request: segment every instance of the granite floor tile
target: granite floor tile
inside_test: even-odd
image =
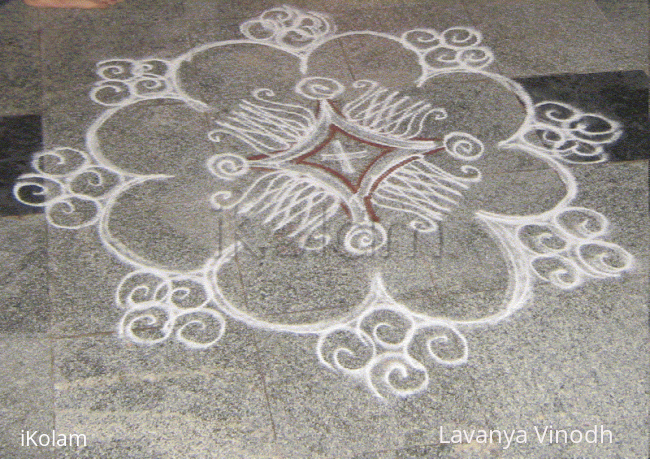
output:
[[[32,458],[47,459],[56,457],[50,448],[32,444],[29,438],[36,438],[43,433],[50,435],[55,426],[55,417],[52,372],[52,354],[50,342],[42,335],[27,338],[3,333],[0,337],[0,352],[2,363],[0,370],[0,456],[10,458]]]
[[[134,60],[163,59],[174,57],[190,48],[187,33],[187,23],[179,19],[161,19],[151,18],[140,23],[129,23],[116,18],[96,16],[91,12],[88,20],[80,23],[62,24],[55,27],[45,27],[43,33],[43,83],[44,91],[49,92],[77,89],[89,86],[99,80],[96,64],[101,61],[118,59]],[[64,67],[60,62],[67,62]]]
[[[105,108],[89,100],[89,95],[91,88],[90,81],[69,90],[50,92],[45,94],[43,100],[42,126],[43,140],[43,150],[60,147],[74,148],[82,151],[86,151],[86,132],[93,122]]]
[[[31,156],[42,148],[41,115],[24,115],[22,116],[0,117],[0,215],[4,216],[11,215],[21,215],[41,212],[40,209],[22,204],[13,196],[13,188],[16,180],[20,175],[31,171]]]
[[[3,57],[3,62],[0,71],[0,85],[3,89],[0,95],[0,116],[21,115],[35,113],[40,113],[42,92],[41,76],[40,41],[38,32],[23,28],[19,25],[4,22],[0,24],[0,53]]]
[[[648,164],[645,160],[626,163],[618,163],[587,166],[576,166],[571,169],[580,184],[576,205],[598,210],[608,219],[609,225],[607,238],[615,241],[636,257],[634,273],[644,273],[648,268],[648,258],[650,251],[647,242],[650,236],[649,227],[647,223],[648,215]]]
[[[2,217],[0,230],[2,245],[0,256],[4,270],[0,280],[0,303],[1,307],[0,318],[0,331],[9,335],[32,335],[47,332],[50,326],[51,314],[48,285],[47,256],[47,229],[45,221],[41,215],[19,217]]]
[[[634,69],[638,66],[626,52],[627,48],[594,3],[571,0],[548,2],[497,0],[485,2],[472,0],[465,2],[471,18],[476,27],[483,32],[486,44],[493,49],[501,72],[508,76],[524,76],[563,73],[580,73]]]
[[[125,2],[103,9],[75,9],[59,8],[37,9],[39,22],[46,29],[51,29],[72,26],[84,28],[97,23],[94,21],[108,22],[116,24],[137,24],[141,30],[150,27],[152,20],[161,22],[178,19],[185,15],[185,6],[183,0],[143,0],[135,2]],[[150,31],[156,31],[155,26]]]
[[[394,459],[395,455],[395,451],[372,451],[352,456],[355,459]]]
[[[354,457],[364,451],[391,450],[400,448],[417,437],[419,441],[437,443],[438,425],[484,423],[483,412],[474,395],[473,383],[453,368],[435,373],[435,387],[412,398],[379,400],[367,390],[361,382],[355,383],[318,364],[314,350],[314,340],[305,337],[277,334],[260,340],[272,412],[276,427],[278,444],[284,451],[285,457]],[[454,409],[449,405],[448,400],[454,400]]]
[[[632,62],[636,63],[636,68],[642,69],[649,74],[648,63],[648,21],[647,19],[649,14],[647,2],[640,0],[631,0],[623,2],[613,2],[605,0],[595,0],[595,2],[615,29],[621,41],[627,46],[629,55]]]
[[[51,332],[53,336],[73,336],[91,333],[113,333],[122,313],[115,304],[115,286],[130,271],[104,251],[97,238],[94,228],[73,232],[63,229],[50,228],[48,237],[49,271],[49,291],[52,308],[52,325]]]
[[[185,3],[186,16],[191,19],[213,18],[217,21],[236,19],[249,19],[257,16],[262,12],[268,9],[280,7],[284,4],[265,0],[256,0],[242,4],[233,0],[229,0],[216,2],[211,0],[196,0]],[[379,10],[402,7],[404,0],[365,1],[355,0],[318,0],[314,1],[306,0],[296,0],[287,4],[293,7],[309,11],[321,12],[327,14],[334,14],[346,12],[352,17],[360,17],[374,14]]]
[[[181,64],[178,79],[170,78],[165,63],[196,46],[244,37],[239,24],[281,4],[265,1],[129,0],[101,11],[35,10],[16,0],[0,4],[0,47],[10,55],[0,79],[8,80],[7,115],[41,114],[22,120],[42,127],[43,146],[61,155],[44,157],[37,162],[63,192],[84,201],[73,211],[60,202],[42,214],[1,218],[2,295],[2,414],[6,427],[0,435],[0,457],[141,458],[450,458],[643,457],[647,451],[648,259],[648,85],[640,46],[647,7],[636,2],[497,0],[413,0],[363,1],[297,0],[292,6],[332,17],[339,32],[369,30],[398,35],[409,29],[465,27],[456,38],[479,39],[470,30],[479,30],[496,59],[485,71],[436,75],[420,85],[417,55],[378,35],[345,36],[321,46],[301,69],[300,57],[268,45],[207,46]],[[622,123],[623,133],[607,150],[609,162],[559,165],[547,159],[549,139],[527,133],[529,144],[513,148],[500,142],[516,134],[526,118],[524,93],[492,72],[515,76],[535,102],[553,99]],[[454,149],[421,152],[425,160],[388,171],[374,168],[376,155],[387,155],[383,128],[347,105],[364,90],[352,84],[361,78],[376,81],[394,97],[447,110],[396,136],[442,143],[464,138]],[[329,129],[296,164],[300,173],[270,181],[257,159],[274,156],[313,133],[304,121],[323,112],[371,124],[351,134]],[[372,199],[328,208],[332,214],[311,238],[300,232],[306,205],[310,218],[328,209],[308,188],[325,184],[345,196],[374,172]],[[85,434],[87,446],[50,449],[19,447],[21,428]],[[539,442],[534,428],[547,426],[584,432],[596,425],[612,431],[612,444]],[[337,79],[345,89],[330,105],[296,95],[298,81],[315,76]],[[445,441],[458,430],[526,430],[527,442]],[[42,143],[28,140],[34,126],[7,155],[25,173],[28,159],[13,152],[33,153]],[[245,130],[265,132],[264,146],[231,134],[243,111],[260,115],[243,121]],[[304,44],[301,32],[316,32],[322,24],[308,17],[285,37],[296,50]],[[433,189],[436,230],[412,212]],[[358,254],[355,244],[375,245],[384,224],[387,245]],[[569,206],[588,209],[555,215],[557,202],[568,193]],[[362,232],[351,232],[354,212],[369,216]],[[451,54],[420,56],[433,70]],[[396,197],[389,192],[400,176],[409,183]],[[240,196],[260,199],[251,207],[244,202],[224,210]],[[369,96],[389,114],[395,108],[379,96]],[[569,290],[553,286],[571,282],[573,274],[581,284]],[[171,89],[179,89],[194,101],[181,103]],[[234,154],[256,155],[242,166]],[[135,87],[127,77],[148,73]],[[413,47],[432,43],[414,36]],[[120,59],[101,68],[95,64],[105,59]],[[435,185],[420,179],[432,173]],[[289,121],[275,116],[289,111]],[[528,262],[538,270],[528,276]]]
[[[38,10],[34,8],[29,8],[22,1],[8,0],[3,0],[0,4],[0,29],[7,32],[28,31],[35,31],[38,27]]]
[[[355,30],[369,30],[394,34],[398,36],[409,29],[422,28],[430,28],[440,31],[457,26],[472,26],[471,21],[461,1],[446,1],[431,3],[420,3],[407,0],[395,5],[388,2],[380,9],[367,4],[352,12],[339,12],[329,9],[321,9],[325,13],[330,12],[340,32]]]
[[[213,19],[202,18],[193,20],[187,22],[188,35],[191,47],[197,47],[206,44],[221,41],[230,40],[234,38],[242,38],[245,36],[241,33],[240,26],[241,20],[237,18],[233,18],[229,20],[223,18],[218,22]]]
[[[83,433],[87,439],[86,447],[80,451],[69,447],[61,457],[104,457],[109,458],[138,457],[247,457],[267,457],[273,437],[273,426],[267,407],[263,383],[255,367],[255,356],[237,363],[211,351],[199,352],[166,346],[147,348],[123,346],[115,343],[113,337],[56,340],[56,382],[57,430]],[[226,353],[233,352],[232,341],[225,338]]]
[[[243,3],[232,0],[219,1],[205,0],[198,0],[185,3],[184,7],[186,18],[191,20],[198,19],[209,19],[216,22],[227,21],[232,22],[233,19],[239,20],[244,19],[249,19],[258,15],[265,10],[281,6],[281,4],[268,0],[259,0]]]
[[[642,276],[634,276],[622,281],[587,285],[573,292],[560,293],[541,287],[532,304],[509,323],[473,336],[480,350],[469,366],[475,379],[482,382],[477,387],[477,396],[481,398],[490,425],[525,430],[529,438],[527,442],[502,453],[504,457],[536,457],[546,454],[610,457],[622,456],[641,457],[648,440],[643,436],[645,403],[639,403],[647,378],[647,370],[637,356],[647,352],[647,327],[629,326],[647,316],[647,280]],[[582,443],[540,442],[535,429],[543,431],[544,427],[586,431],[596,425],[612,432],[612,442]],[[607,342],[598,340],[597,336],[608,336]]]

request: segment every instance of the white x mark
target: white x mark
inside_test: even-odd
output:
[[[350,161],[352,159],[357,159],[364,158],[369,152],[365,150],[354,152],[346,152],[339,140],[335,140],[330,143],[330,149],[333,153],[326,154],[322,152],[321,158],[326,161],[339,161],[344,172],[349,173],[354,173],[355,170]]]

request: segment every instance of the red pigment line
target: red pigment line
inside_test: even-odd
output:
[[[354,140],[367,145],[379,148],[384,148],[387,146],[385,145],[376,143],[365,140],[349,133],[335,125],[332,125],[331,128]],[[351,124],[355,124],[353,123],[348,123]]]
[[[397,169],[413,161],[420,158],[415,157],[411,157],[406,159],[399,163],[395,165],[383,173],[373,184],[367,196],[369,196],[375,191],[378,186],[380,182]]]
[[[350,218],[352,217],[351,211],[348,207],[344,202],[341,202],[340,205],[346,215]]]
[[[268,158],[271,157],[267,154],[261,153],[263,154],[260,154],[248,157],[246,159],[250,161],[255,161]],[[271,152],[274,153],[279,153],[277,152]]]
[[[444,140],[440,138],[430,138],[420,137],[416,137],[409,140],[420,141],[438,141],[442,142]]]
[[[431,155],[439,152],[442,151],[446,150],[445,147],[440,147],[442,148],[435,149],[422,154],[425,156]]]
[[[254,170],[266,172],[273,172],[278,170],[274,168],[273,168],[257,166],[250,167],[251,170]]]
[[[375,212],[371,201],[373,193],[379,185],[381,181],[397,169],[417,159],[417,157],[411,157],[413,158],[408,158],[397,164],[392,167],[383,173],[373,184],[367,195],[363,198],[366,209],[372,220],[379,223],[379,219]]]
[[[366,210],[372,221],[376,222],[380,221],[379,217],[375,213],[373,205],[371,201],[372,198],[370,194],[363,198],[364,204],[366,208]]]
[[[296,158],[294,161],[300,162],[307,158],[316,154],[322,150],[335,136],[334,126],[330,124],[330,132],[324,141],[314,149]]]

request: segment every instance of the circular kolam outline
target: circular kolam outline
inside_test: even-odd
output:
[[[188,347],[202,349],[216,344],[225,333],[226,320],[222,313],[249,326],[268,330],[318,336],[316,351],[321,364],[363,382],[376,396],[405,396],[424,390],[429,382],[428,368],[433,364],[453,366],[465,363],[469,354],[467,340],[461,330],[496,324],[520,309],[531,298],[534,282],[547,281],[563,289],[575,288],[588,278],[614,277],[633,267],[633,257],[618,245],[601,240],[609,225],[604,216],[590,209],[570,206],[578,191],[576,180],[564,163],[605,160],[604,145],[616,141],[623,131],[618,123],[558,102],[535,103],[521,85],[511,79],[483,69],[493,61],[492,51],[481,45],[481,33],[469,27],[454,27],[440,33],[431,29],[412,29],[399,36],[371,31],[336,33],[333,23],[324,15],[283,6],[263,12],[259,17],[243,23],[240,30],[247,38],[221,41],[199,46],[169,61],[121,59],[106,60],[96,64],[101,78],[89,95],[94,102],[108,107],[90,126],[85,136],[88,153],[69,148],[56,148],[36,155],[32,163],[36,173],[24,174],[14,188],[14,197],[26,204],[45,207],[47,221],[54,226],[73,229],[96,225],[104,248],[135,270],[123,278],[116,290],[115,301],[125,312],[118,326],[120,336],[141,344],[156,344],[173,336]],[[209,106],[189,96],[181,87],[178,75],[181,66],[199,53],[223,46],[250,44],[267,46],[296,56],[301,73],[307,73],[310,55],[322,45],[339,38],[364,35],[392,40],[417,56],[422,73],[415,83],[417,87],[440,74],[471,73],[488,78],[510,91],[525,106],[525,121],[511,137],[499,143],[498,148],[521,150],[545,162],[561,178],[567,192],[552,209],[538,214],[514,216],[478,211],[475,215],[500,245],[510,273],[506,301],[496,313],[479,319],[454,320],[417,313],[392,299],[378,273],[371,281],[367,297],[344,317],[311,323],[284,324],[265,321],[234,306],[218,287],[219,270],[240,250],[237,242],[208,260],[200,270],[176,271],[153,265],[125,246],[109,232],[109,216],[121,193],[148,180],[166,180],[172,175],[139,175],[120,169],[102,155],[98,132],[105,122],[124,108],[144,100],[161,99],[180,100],[196,110],[205,111]],[[95,214],[74,224],[57,222],[56,212],[69,216],[84,205]],[[78,182],[85,180],[99,189],[107,185],[108,191],[91,196],[78,190]],[[198,342],[184,335],[187,329],[212,331],[209,339]],[[156,336],[147,338],[138,335],[138,327],[164,324]],[[41,202],[27,201],[22,191],[25,187],[38,188]],[[589,120],[609,127],[599,132],[590,131]],[[110,91],[124,96],[110,102],[102,98]],[[198,302],[191,307],[181,304],[198,292]],[[552,264],[556,269],[539,270],[538,264]],[[534,228],[536,237],[525,239],[524,233]],[[296,91],[305,92],[305,80],[298,83]],[[53,171],[43,164],[48,162],[60,168]],[[532,134],[546,141],[530,140]],[[414,379],[410,385],[402,381]]]

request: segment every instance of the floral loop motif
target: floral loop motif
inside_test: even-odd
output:
[[[230,115],[224,120],[217,120],[216,124],[220,127],[208,133],[209,138],[217,143],[221,142],[221,135],[231,135],[246,143],[255,151],[259,153],[267,153],[288,148],[294,143],[305,137],[312,128],[316,121],[312,112],[303,106],[279,102],[274,99],[276,95],[273,90],[266,88],[259,88],[252,92],[253,102],[245,101],[240,104],[238,111]]]
[[[325,38],[334,33],[335,29],[327,17],[321,14],[310,12],[304,12],[288,6],[283,6],[266,11],[257,18],[244,22],[241,26],[242,33],[248,38],[255,41],[272,43],[280,47],[289,47],[293,52],[302,51],[317,44]]]
[[[16,200],[28,205],[44,207],[47,219],[52,224],[63,228],[76,229],[95,224],[100,217],[106,197],[122,183],[123,179],[115,172],[107,168],[94,165],[87,153],[69,148],[57,148],[37,154],[33,159],[32,166],[38,173],[22,175],[13,189]]]
[[[532,145],[541,142],[547,151],[566,162],[573,163],[598,162],[606,160],[604,145],[616,141],[622,134],[621,124],[596,114],[583,112],[571,106],[555,102],[543,102],[535,105],[535,118],[522,137],[522,141]]]
[[[428,119],[441,120],[446,119],[448,115],[445,109],[440,107],[435,107],[430,103],[422,101],[414,101],[408,96],[402,96],[398,91],[390,91],[373,80],[357,80],[352,84],[352,88],[364,91],[361,95],[346,104],[342,109],[342,113],[346,118],[359,124],[374,133],[383,134],[406,139],[417,138],[422,131],[424,124]]]
[[[202,279],[188,276],[171,276],[152,271],[137,271],[126,276],[119,285],[116,296],[117,305],[127,310],[118,326],[120,335],[140,344],[155,344],[167,340],[174,334],[176,340],[191,348],[205,348],[210,347],[220,340],[225,330],[225,318],[215,307],[214,302],[205,288]]]
[[[603,161],[607,147],[621,137],[621,124],[558,102],[535,103],[517,82],[487,70],[494,57],[477,30],[456,26],[440,32],[425,28],[410,30],[398,36],[372,31],[338,33],[328,16],[285,6],[267,11],[241,25],[244,38],[201,45],[172,60],[111,59],[97,63],[100,80],[90,92],[90,99],[106,108],[87,130],[86,151],[59,147],[37,154],[32,164],[34,172],[19,177],[13,195],[24,204],[42,207],[51,226],[72,229],[94,226],[105,249],[132,269],[117,286],[114,303],[124,311],[117,328],[121,337],[146,346],[173,340],[191,348],[204,349],[218,344],[226,330],[226,318],[266,330],[312,336],[316,341],[316,354],[322,365],[359,381],[378,397],[407,396],[426,389],[434,366],[452,367],[466,363],[470,354],[465,332],[504,321],[529,302],[535,283],[546,282],[564,290],[577,287],[589,280],[619,276],[633,267],[633,256],[616,244],[606,241],[609,223],[600,212],[571,204],[577,194],[577,183],[566,163]],[[442,234],[439,225],[463,212],[456,212],[491,178],[481,170],[496,151],[515,150],[543,162],[567,189],[548,211],[519,215],[502,214],[467,206],[503,257],[511,281],[500,308],[488,315],[462,319],[425,312],[392,297],[385,280],[391,267],[375,272],[363,298],[341,316],[311,323],[279,323],[247,310],[224,287],[229,270],[245,243],[237,238],[190,269],[178,262],[157,263],[112,233],[110,224],[122,197],[139,185],[163,187],[182,179],[197,180],[174,163],[174,175],[126,172],[108,161],[100,129],[119,115],[148,109],[145,100],[177,100],[182,110],[204,112],[209,105],[184,93],[182,66],[190,65],[196,55],[244,46],[253,57],[256,51],[285,53],[295,61],[297,80],[282,89],[272,81],[265,87],[254,86],[247,97],[237,93],[230,105],[231,85],[226,84],[204,146],[191,149],[210,184],[204,198],[213,211],[247,216],[257,230],[294,241],[296,250],[327,254],[329,246],[361,265],[388,243],[392,223],[406,224],[420,238],[432,241]],[[418,90],[439,74],[473,73],[507,91],[525,106],[521,125],[510,138],[490,143],[456,127],[450,132],[441,127],[450,114]],[[313,73],[312,54],[327,49],[324,44],[349,36],[394,43],[419,65],[411,90],[368,78],[345,83]],[[335,232],[329,223],[340,223],[343,231]],[[125,147],[117,153],[121,158],[131,152]],[[154,146],[154,158],[162,158]]]
[[[412,50],[419,56],[423,71],[423,78],[419,81],[423,82],[433,75],[447,72],[451,70],[477,70],[488,66],[493,60],[493,55],[490,49],[480,45],[482,38],[481,33],[471,28],[463,27],[452,27],[440,33],[433,29],[416,29],[403,33],[402,38],[405,47]]]
[[[468,347],[466,339],[453,325],[415,314],[394,304],[383,304],[379,303],[375,308],[371,308],[355,321],[340,327],[336,327],[321,334],[316,348],[320,360],[325,366],[347,374],[351,377],[365,381],[376,396],[383,397],[393,395],[404,396],[411,395],[426,388],[429,381],[427,368],[436,365],[456,366],[465,363],[468,357]],[[380,280],[376,279],[375,284],[379,294],[386,301],[386,293]]]
[[[109,106],[120,106],[127,102],[138,100],[158,98],[162,96],[167,96],[173,94],[173,85],[168,75],[169,65],[166,61],[156,59],[140,61],[127,59],[101,61],[97,65],[97,74],[102,78],[95,85],[90,94],[91,99],[100,105]]]

